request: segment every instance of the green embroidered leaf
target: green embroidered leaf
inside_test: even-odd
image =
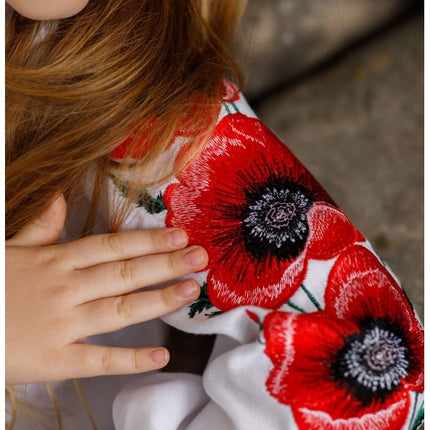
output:
[[[205,310],[207,310],[213,307],[212,303],[204,299],[199,298],[189,306],[190,309],[188,314],[190,318],[193,318],[196,314],[197,313],[201,313]]]
[[[148,191],[144,189],[138,197],[136,203],[137,207],[141,207],[145,208],[148,213],[153,214],[163,212],[166,208],[163,201],[163,197],[161,191],[155,199]]]
[[[201,291],[199,296],[197,300],[192,303],[189,307],[190,309],[188,314],[190,318],[193,318],[196,314],[197,313],[201,314],[204,310],[208,310],[215,306],[210,302],[210,301],[207,294],[207,284],[205,281],[201,287]],[[205,314],[205,316],[210,316],[210,314]]]
[[[136,196],[132,197],[129,194],[130,185],[126,182],[119,182],[115,176],[111,173],[109,176],[113,183],[119,190],[122,196],[134,202],[138,208],[143,207],[147,212],[151,214],[155,214],[160,213],[166,210],[166,207],[163,200],[163,196],[160,191],[155,199],[146,189],[142,189]]]

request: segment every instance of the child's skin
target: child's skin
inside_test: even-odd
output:
[[[128,294],[137,289],[173,279],[203,269],[207,264],[207,253],[200,247],[187,247],[187,236],[181,229],[165,229],[149,231],[122,232],[114,234],[96,235],[63,244],[56,244],[64,224],[66,205],[64,198],[60,196],[43,215],[6,242],[6,382],[12,384],[46,381],[111,374],[122,374],[148,371],[165,366],[170,358],[165,348],[116,348],[91,345],[81,342],[88,336],[117,330],[130,325],[155,318],[173,311],[196,299],[199,294],[199,286],[195,280],[187,280],[161,289]]]
[[[66,18],[74,15],[81,11],[87,4],[89,0],[9,0],[5,2],[20,14],[28,18],[36,20],[46,20]]]
[[[41,216],[23,229],[6,243],[6,384],[17,384],[114,374],[124,374],[148,371],[166,366],[170,353],[164,348],[115,348],[82,343],[86,337],[117,330],[136,323],[150,320],[171,312],[199,297],[200,286],[193,280],[183,281],[161,289],[129,294],[138,289],[177,278],[203,269],[208,263],[207,252],[199,246],[187,247],[188,238],[183,230],[178,229],[126,232],[92,236],[61,244],[56,243],[63,228],[66,214],[66,203],[63,196],[59,196]],[[31,19],[60,19],[79,13],[89,0],[10,0],[6,2],[19,13]]]

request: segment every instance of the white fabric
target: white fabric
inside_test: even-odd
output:
[[[209,400],[203,388],[201,376],[181,373],[156,373],[136,378],[118,394],[113,405],[113,413],[116,430],[135,430],[140,428],[150,430],[174,430],[188,428],[188,424],[200,410]]]

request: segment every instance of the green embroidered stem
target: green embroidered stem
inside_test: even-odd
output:
[[[227,104],[223,102],[224,103],[222,103],[224,107],[229,115],[231,114],[231,112]]]
[[[225,312],[222,311],[215,311],[211,313],[206,313],[205,316],[209,317],[207,318],[212,318]]]
[[[263,322],[259,319],[258,318],[259,330],[259,335],[257,341],[260,345],[267,345],[267,343],[265,341],[264,335]]]
[[[116,177],[110,172],[109,176],[113,183],[119,190],[124,198],[127,198],[135,203],[136,203],[137,207],[143,207],[148,213],[153,214],[157,214],[167,210],[163,200],[163,196],[161,192],[160,192],[155,199],[146,189],[142,189],[137,195],[133,197],[129,196],[129,192],[130,186],[128,182],[122,182],[118,181]]]
[[[409,429],[410,430],[415,428],[414,425],[416,420],[412,420],[414,419],[417,405],[417,400],[418,394],[419,393],[415,392],[415,396],[413,409],[412,413],[411,418]]]
[[[264,335],[261,334],[261,331],[258,337],[257,342],[258,344],[266,346],[267,344],[264,339]]]
[[[109,177],[112,181],[114,185],[118,188],[120,188],[120,186],[120,185],[116,179],[115,175],[111,173],[109,173]],[[120,189],[121,191],[122,193],[122,190]]]
[[[418,411],[417,415],[413,421],[411,420],[411,423],[410,430],[415,430],[422,424],[424,416],[424,405],[422,402],[421,405]],[[415,415],[415,413],[417,405],[418,398],[418,394],[416,391],[415,396],[415,398],[413,411],[411,416],[413,420],[413,418]]]
[[[418,412],[418,414],[414,421],[412,428],[412,430],[416,430],[420,427],[424,420],[424,404],[422,403]]]
[[[236,113],[240,113],[240,111],[237,107],[235,103],[231,103],[231,104],[236,112]]]
[[[287,304],[292,308],[302,313],[308,313],[305,310],[298,306],[293,303],[294,302],[288,301]]]
[[[308,289],[302,284],[301,287],[306,294],[310,300],[318,310],[322,310],[322,308],[321,306],[316,299]]]

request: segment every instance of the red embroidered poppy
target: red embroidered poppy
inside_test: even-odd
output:
[[[314,430],[362,430],[366,429],[383,430],[401,429],[407,418],[410,407],[410,391],[423,392],[423,332],[406,297],[391,276],[372,253],[362,246],[354,246],[345,251],[336,262],[329,276],[326,294],[326,310],[310,314],[271,313],[264,319],[263,328],[267,344],[265,351],[274,365],[266,384],[268,390],[278,401],[291,407],[299,429]]]
[[[190,243],[202,245],[209,252],[210,262],[207,283],[207,293],[212,304],[221,310],[228,310],[241,305],[256,305],[267,308],[276,308],[285,303],[301,284],[306,272],[308,259],[329,259],[362,237],[313,177],[286,147],[259,120],[240,114],[225,116],[218,125],[212,138],[198,157],[178,175],[179,183],[170,185],[165,192],[164,199],[167,210],[166,226],[182,226],[189,235]]]

